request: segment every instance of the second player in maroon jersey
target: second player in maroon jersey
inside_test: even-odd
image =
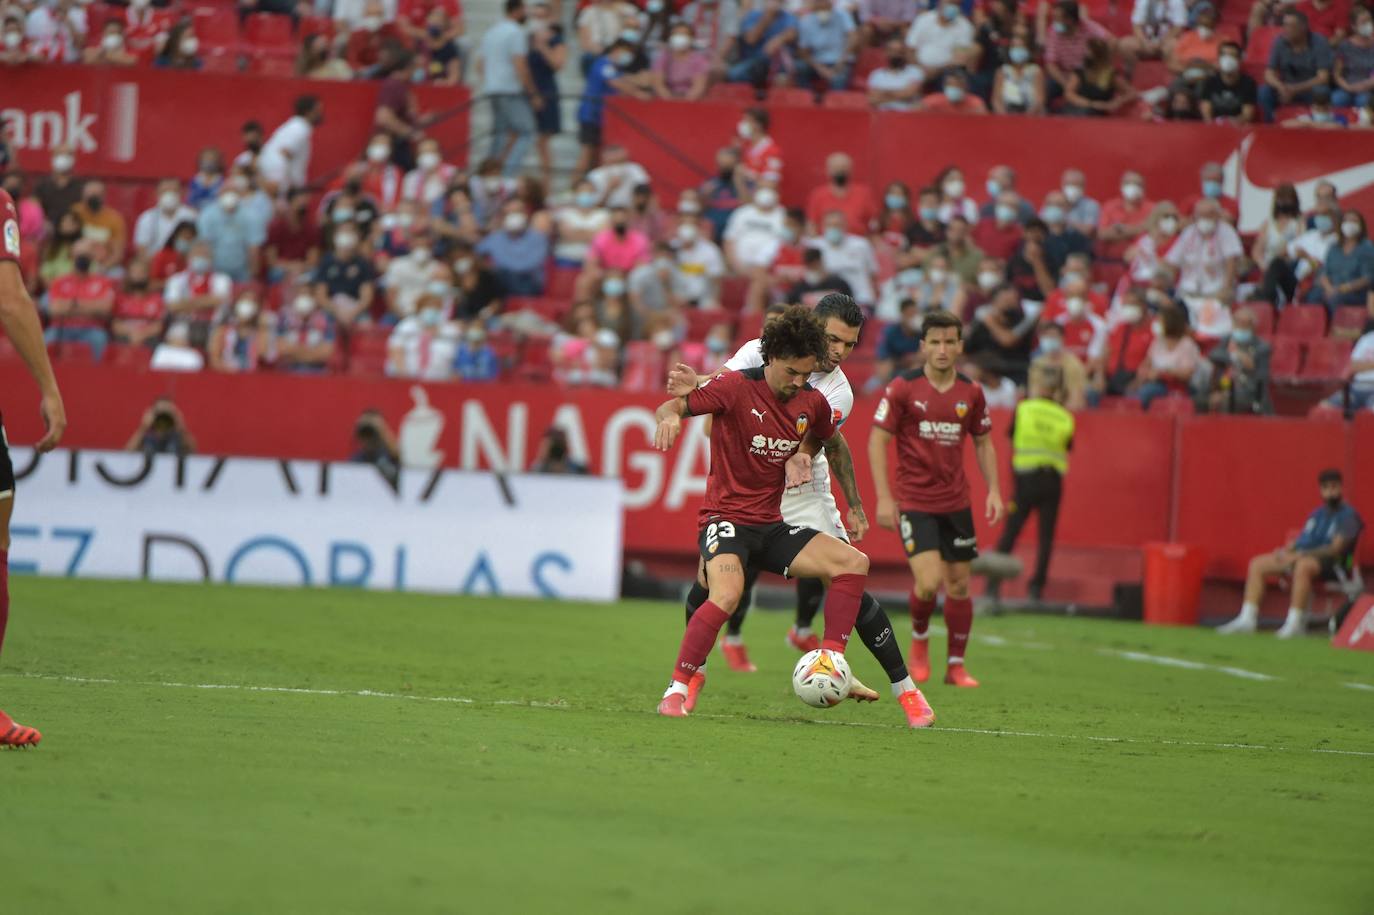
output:
[[[955,370],[962,349],[962,322],[949,312],[935,311],[925,315],[922,327],[923,369],[892,380],[876,411],[868,447],[876,491],[878,525],[899,531],[915,582],[910,602],[914,638],[908,667],[914,680],[921,683],[929,679],[928,626],[940,585],[947,591],[944,612],[949,642],[946,683],[969,687],[978,685],[965,669],[964,658],[972,621],[972,604],[968,594],[971,561],[978,556],[969,484],[963,468],[965,438],[972,437],[979,466],[989,490],[984,510],[989,524],[999,523],[1003,510],[985,397],[980,386]],[[896,498],[888,477],[888,445],[896,439]]]

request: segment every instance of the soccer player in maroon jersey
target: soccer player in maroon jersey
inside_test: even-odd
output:
[[[56,446],[66,427],[64,407],[47,353],[37,312],[27,292],[18,266],[21,250],[18,215],[13,199],[4,190],[0,190],[0,327],[18,351],[38,385],[41,394],[40,411],[47,430],[36,447],[45,453]],[[7,577],[10,522],[14,499],[15,479],[1,416],[0,419],[0,647],[3,647],[9,604]],[[37,730],[16,724],[5,712],[0,711],[0,747],[35,747],[42,738]]]
[[[711,440],[711,468],[700,518],[699,546],[702,574],[709,596],[689,620],[670,685],[657,709],[662,716],[683,717],[693,709],[696,693],[689,688],[714,645],[720,628],[738,607],[750,564],[787,576],[828,579],[823,648],[843,653],[858,616],[869,566],[867,556],[844,541],[803,526],[790,526],[782,521],[780,505],[786,483],[796,485],[811,480],[810,457],[837,431],[829,402],[806,381],[826,356],[826,339],[820,322],[804,307],[792,307],[764,328],[761,340],[762,366],[724,374],[709,385],[667,401],[657,409],[656,447],[666,451],[678,437],[683,416],[714,414]],[[898,696],[912,726],[925,726],[934,721],[934,713],[915,687]]]
[[[970,563],[977,555],[969,486],[963,468],[964,437],[973,437],[978,466],[989,489],[985,508],[987,521],[995,526],[1003,515],[995,449],[990,436],[991,424],[982,387],[954,369],[963,347],[961,321],[948,311],[936,310],[925,315],[922,326],[923,369],[904,374],[890,382],[876,411],[869,441],[870,465],[877,495],[876,521],[881,527],[899,531],[916,584],[910,602],[914,634],[908,668],[915,682],[929,680],[928,625],[942,581],[946,592],[944,614],[948,635],[948,664],[945,683],[974,688],[979,683],[966,672],[964,658],[972,623],[972,604],[969,594]],[[897,497],[894,501],[887,470],[887,445],[895,436],[897,443]]]

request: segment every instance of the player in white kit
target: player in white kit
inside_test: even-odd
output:
[[[842,435],[834,435],[814,458],[812,483],[784,492],[780,508],[784,520],[789,525],[809,527],[847,541],[860,541],[869,528],[855,478],[851,453]],[[864,318],[851,296],[830,293],[813,309],[826,334],[828,361],[807,380],[829,402],[837,429],[849,417],[854,401],[852,389],[840,366],[857,345]],[[856,627],[861,639],[883,666],[895,690],[906,689],[907,674],[899,649],[895,649],[886,615],[872,597],[866,594]],[[815,579],[798,580],[798,602],[796,622],[787,635],[788,644],[804,653],[821,647],[810,626],[824,595],[824,583]],[[745,343],[723,368],[709,376],[698,376],[689,366],[677,365],[670,373],[668,393],[678,397],[725,371],[740,370],[763,365],[759,339]],[[734,615],[729,619],[722,649],[731,670],[754,671],[739,632],[758,570],[747,571],[746,590]],[[696,582],[687,600],[688,618],[707,598],[706,589]],[[839,483],[849,509],[843,521],[830,487],[832,477]]]

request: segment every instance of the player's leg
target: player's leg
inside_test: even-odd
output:
[[[979,683],[967,673],[964,661],[973,620],[973,607],[969,592],[971,563],[977,557],[976,536],[971,510],[964,509],[939,516],[941,532],[941,557],[945,561],[944,580],[945,593],[944,614],[948,643],[946,683],[963,687],[976,687]]]
[[[783,568],[784,574],[797,577],[825,579],[829,585],[824,607],[825,625],[822,647],[843,653],[857,618],[869,567],[868,556],[844,541],[806,528],[790,530],[811,534],[810,538]],[[768,559],[777,563],[780,549],[787,549],[781,535],[777,534]],[[785,525],[780,525],[779,530],[786,530]]]
[[[1043,479],[1038,482],[1034,499],[1035,507],[1038,514],[1038,537],[1035,569],[1029,586],[1031,599],[1041,600],[1047,579],[1053,548],[1058,513],[1062,495],[1062,476],[1052,469],[1040,472]]]
[[[0,541],[0,649],[2,649],[8,620],[9,603],[8,584],[8,551],[10,544],[10,521],[13,509],[13,476],[7,452],[0,438],[0,494]],[[41,734],[35,729],[17,724],[4,711],[0,710],[0,747],[23,747],[36,746],[41,740]],[[0,435],[4,434],[0,426]]]
[[[838,539],[849,541],[844,525],[832,494],[828,492],[805,491],[783,494],[782,507],[783,520],[792,526],[801,525],[830,534]],[[798,579],[796,588],[797,596],[795,620],[787,635],[787,644],[802,653],[820,648],[820,641],[811,628],[824,599],[825,583],[819,579]]]
[[[1272,574],[1279,574],[1286,570],[1287,565],[1279,555],[1272,553],[1255,556],[1249,563],[1244,591],[1243,601],[1239,614],[1229,622],[1219,627],[1217,631],[1222,634],[1253,633],[1258,629],[1259,604],[1263,598],[1266,577]]]
[[[940,534],[938,522],[934,515],[921,512],[903,512],[901,516],[900,531],[914,583],[909,602],[912,630],[912,638],[908,666],[911,675],[917,683],[927,682],[929,675],[928,627],[935,608],[937,592],[944,575],[943,561],[940,554]]]
[[[1289,609],[1284,624],[1276,634],[1278,638],[1292,638],[1302,635],[1305,630],[1305,613],[1312,594],[1313,584],[1321,575],[1322,570],[1320,560],[1310,556],[1303,556],[1296,561],[1293,567]]]
[[[744,587],[744,564],[741,556],[722,552],[707,562],[708,598],[692,615],[682,639],[671,682],[658,708],[660,714],[672,717],[682,717],[690,711],[686,706],[691,682],[695,676],[704,676],[701,671],[724,623],[737,606]]]
[[[757,668],[750,660],[741,634],[742,624],[750,609],[752,604],[755,583],[758,575],[758,567],[752,567],[746,571],[745,587],[737,608],[726,623],[726,630],[720,646],[728,667],[736,672],[756,672]]]
[[[855,628],[859,638],[883,668],[889,679],[893,693],[903,708],[911,727],[926,727],[935,721],[935,713],[910,677],[889,618],[876,599],[866,592],[862,599]]]
[[[814,650],[820,647],[819,639],[812,630],[812,623],[822,604],[825,592],[825,583],[819,579],[806,578],[797,580],[796,592],[797,600],[794,624],[789,630],[787,637],[788,644],[795,649],[802,652]]]

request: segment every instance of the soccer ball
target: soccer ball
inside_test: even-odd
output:
[[[818,708],[828,708],[843,702],[850,693],[852,681],[850,669],[843,655],[827,649],[812,650],[803,655],[794,669],[792,680],[795,694],[806,704]]]

